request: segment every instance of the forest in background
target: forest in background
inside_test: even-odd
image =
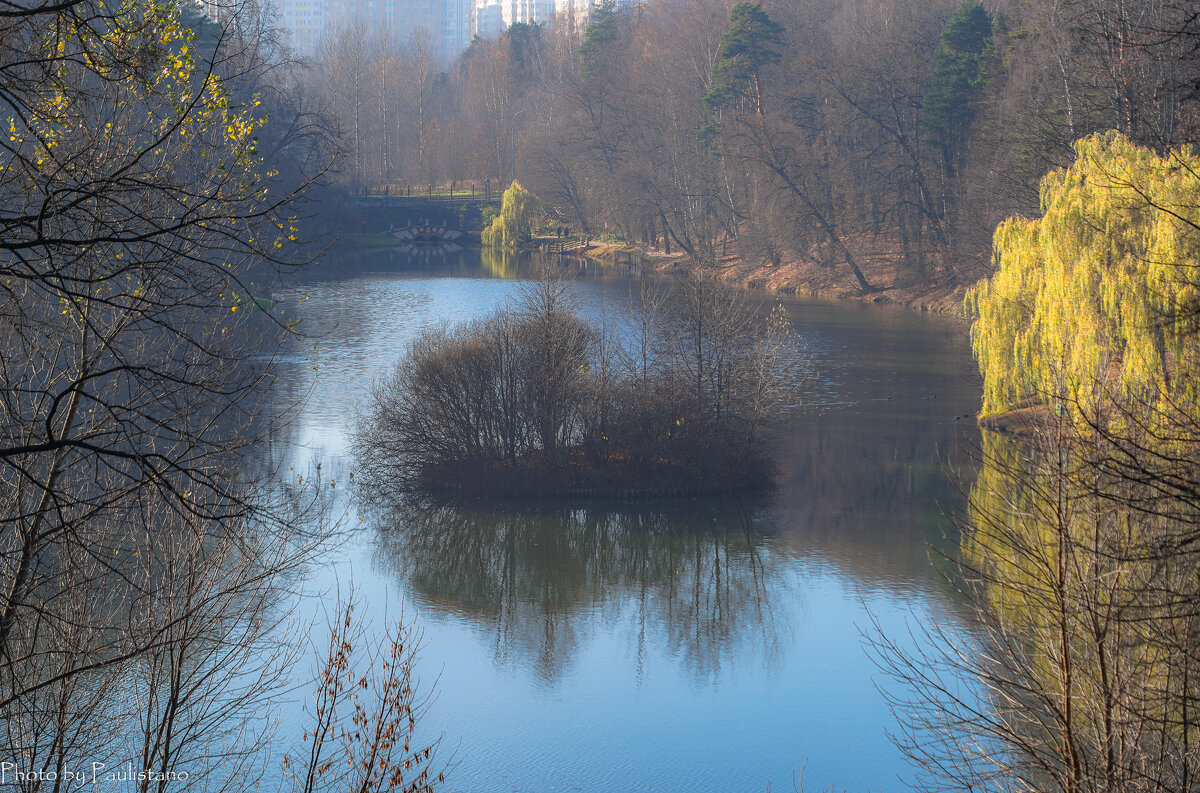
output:
[[[522,181],[562,221],[709,264],[736,258],[769,271],[795,261],[824,266],[862,292],[882,286],[968,285],[989,273],[992,231],[1011,214],[1038,215],[1038,182],[1045,173],[1074,161],[1073,142],[1093,132],[1116,129],[1137,143],[1159,149],[1195,138],[1195,9],[1175,0],[1059,0],[907,3],[891,0],[738,4],[714,0],[664,1],[621,7],[601,3],[583,28],[515,24],[495,40],[477,39],[454,64],[441,68],[420,38],[398,43],[354,26],[325,41],[296,77],[342,133],[336,181],[352,192],[405,191],[417,185]]]
[[[900,261],[911,283],[969,283],[989,271],[991,228],[1014,213],[1039,218],[1002,224],[994,259],[1000,274],[971,298],[988,411],[1048,403],[1025,446],[985,441],[986,470],[971,496],[959,569],[979,611],[971,646],[930,626],[940,658],[890,657],[893,669],[918,689],[900,708],[908,748],[947,789],[1191,791],[1200,772],[1200,581],[1196,578],[1200,495],[1196,274],[1198,161],[1180,145],[1194,137],[1194,5],[1045,0],[1017,6],[766,5],[662,4],[598,10],[585,30],[514,27],[497,42],[479,42],[450,70],[436,69],[420,42],[385,46],[363,31],[334,40],[308,65],[289,60],[265,18],[244,6],[225,29],[174,3],[49,0],[0,12],[0,75],[10,134],[0,141],[0,515],[0,747],[29,773],[20,789],[45,790],[46,775],[95,761],[153,772],[136,789],[244,790],[267,774],[265,747],[297,661],[290,584],[339,536],[322,511],[325,479],[252,456],[282,443],[294,403],[272,412],[273,364],[297,327],[267,295],[279,278],[307,261],[311,188],[323,180],[346,195],[389,185],[519,177],[567,220],[684,252],[702,266],[737,255],[781,267],[792,257],[813,257],[871,290],[885,261]],[[300,745],[287,748],[286,785],[293,790],[429,790],[442,782],[430,749],[411,741],[421,702],[407,676],[412,647],[401,630],[373,652],[343,603],[312,663],[309,722]],[[982,696],[959,697],[964,674]]]

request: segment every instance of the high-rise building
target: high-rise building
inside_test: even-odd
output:
[[[572,30],[580,28],[586,25],[589,14],[593,4],[593,0],[555,0],[556,19],[562,24],[566,24]]]
[[[496,38],[509,26],[518,23],[534,23],[548,25],[563,23],[579,26],[585,24],[592,0],[275,0],[280,24],[289,36],[292,46],[301,53],[312,53],[322,38],[359,23],[368,30],[385,34],[399,41],[405,41],[421,30],[428,34],[435,58],[448,65],[468,47],[473,37]]]
[[[473,36],[490,39],[498,37],[506,27],[502,3],[497,0],[481,0],[474,6]]]
[[[555,10],[555,0],[503,0],[502,5],[503,14],[506,27],[519,23],[538,23],[547,24],[553,21]]]
[[[428,35],[434,57],[446,64],[452,62],[469,44],[472,33],[472,0],[276,0],[281,27],[289,33],[292,46],[302,53],[311,52],[323,37],[358,24],[368,30],[386,35],[398,41],[403,41],[422,31]]]
[[[473,35],[485,38],[495,38],[511,25],[521,23],[549,25],[564,24],[578,26],[585,24],[593,0],[476,0],[473,12],[474,16]]]
[[[311,52],[325,31],[325,0],[279,0],[277,7],[281,26],[289,35],[292,46],[300,52]]]

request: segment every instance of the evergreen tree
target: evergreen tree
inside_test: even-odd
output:
[[[501,37],[508,51],[510,76],[516,84],[525,85],[535,78],[535,66],[542,43],[542,25],[535,23],[518,22],[511,25],[504,31]]]
[[[923,99],[923,126],[932,144],[941,152],[947,177],[953,177],[965,148],[970,125],[975,117],[988,77],[988,64],[993,48],[992,19],[982,5],[967,0],[951,17],[939,35],[939,42],[933,56],[930,92]]]
[[[726,108],[741,100],[748,100],[758,115],[763,113],[759,76],[764,67],[779,60],[784,43],[784,28],[773,20],[760,6],[742,2],[733,7],[730,16],[730,26],[721,39],[718,58],[713,67],[711,87],[702,100],[711,111]]]
[[[619,38],[618,19],[615,0],[603,0],[592,7],[588,25],[585,30],[583,39],[579,46],[580,74],[584,80],[594,80],[604,73],[604,61],[606,54],[612,51]]]

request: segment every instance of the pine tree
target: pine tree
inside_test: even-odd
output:
[[[773,20],[760,6],[742,2],[731,10],[729,30],[721,37],[719,55],[712,72],[712,86],[703,98],[704,105],[711,110],[726,108],[741,100],[747,100],[759,116],[763,113],[759,79],[761,70],[769,64],[779,60],[784,42],[784,28]]]
[[[969,128],[977,113],[988,75],[988,64],[992,51],[992,19],[983,6],[967,0],[951,17],[939,35],[939,43],[933,55],[930,92],[923,99],[923,128],[930,137],[930,143],[941,152],[947,176],[953,177],[965,148]]]
[[[614,0],[603,0],[592,7],[588,24],[578,50],[580,59],[580,75],[585,81],[597,79],[604,73],[604,58],[613,48],[619,37],[617,10]]]

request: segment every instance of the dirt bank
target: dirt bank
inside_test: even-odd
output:
[[[860,264],[874,290],[864,292],[851,271],[844,263],[829,265],[796,259],[785,259],[776,264],[752,264],[734,255],[727,255],[717,261],[723,280],[734,285],[784,294],[863,302],[884,303],[960,315],[967,285],[962,283],[946,286],[943,272],[933,273],[938,284],[916,283],[911,272],[898,263],[901,257],[882,252],[864,258]],[[632,257],[640,258],[663,274],[679,273],[690,265],[685,254],[666,254],[659,250],[617,243],[595,242],[586,250],[586,257],[603,262],[626,262]]]

